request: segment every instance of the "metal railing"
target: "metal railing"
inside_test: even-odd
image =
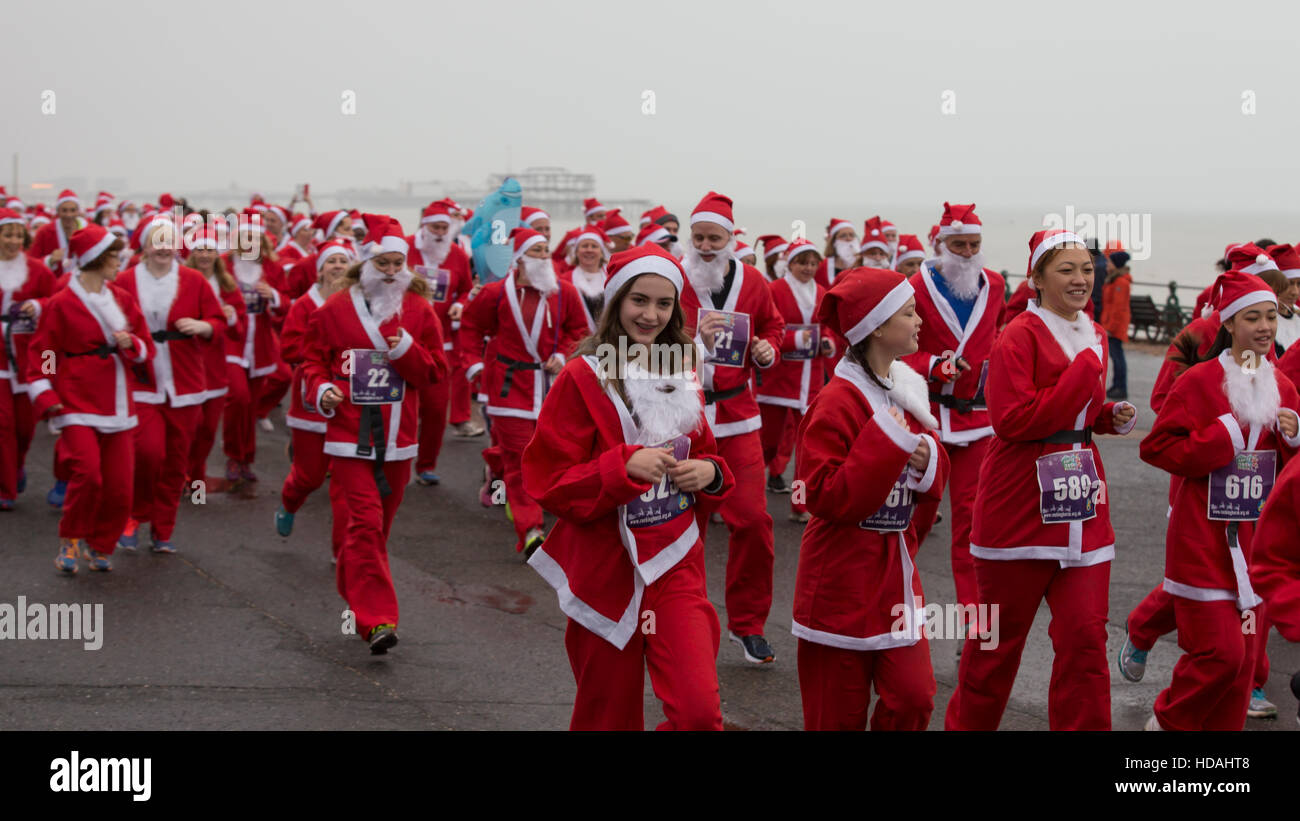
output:
[[[1161,313],[1161,319],[1170,330],[1171,336],[1184,327],[1193,317],[1195,295],[1199,295],[1205,286],[1187,285],[1172,281],[1162,283],[1133,280],[1131,286],[1151,289],[1158,293],[1162,290],[1168,290]],[[1012,274],[1004,270],[1000,272],[1004,279],[1006,290],[1006,298],[1009,299],[1014,289],[1011,283],[1012,278],[1027,279],[1025,274]],[[1177,293],[1180,289],[1189,290],[1194,293],[1189,306],[1184,308]],[[1158,304],[1157,297],[1152,297]]]

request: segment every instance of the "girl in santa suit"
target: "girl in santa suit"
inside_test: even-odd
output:
[[[20,213],[9,209],[0,209],[0,327],[3,331],[3,346],[0,350],[0,511],[12,510],[17,496],[26,486],[24,461],[33,436],[35,420],[28,395],[25,369],[28,347],[35,329],[41,301],[54,293],[55,277],[42,262],[25,254],[31,239]]]
[[[465,378],[471,380],[482,371],[482,386],[487,399],[485,413],[491,417],[490,432],[493,444],[482,455],[492,475],[503,477],[509,514],[517,535],[516,551],[531,555],[543,539],[543,511],[524,487],[519,460],[534,431],[547,386],[563,367],[566,357],[588,332],[580,296],[572,284],[558,279],[550,260],[544,235],[522,226],[511,233],[514,264],[505,278],[488,284],[472,299],[462,315],[461,341],[468,365]]]
[[[793,450],[794,438],[786,435],[791,426],[797,426],[826,381],[830,366],[838,349],[836,343],[826,333],[826,328],[814,322],[814,315],[825,291],[813,279],[821,257],[814,244],[805,239],[790,242],[784,258],[777,265],[782,275],[768,285],[774,305],[786,321],[780,361],[762,374],[762,381],[755,393],[762,419],[761,444],[769,476],[768,487],[777,490],[787,490],[783,477]],[[801,497],[792,496],[790,520],[807,523],[810,515]]]
[[[313,240],[314,231],[313,222],[311,216],[303,214],[298,214],[293,216],[286,234],[286,239],[280,247],[275,250],[287,277],[294,264],[313,255],[315,251]],[[301,294],[290,294],[295,299]]]
[[[589,225],[584,227],[576,237],[569,255],[572,268],[559,278],[571,282],[579,292],[589,332],[595,333],[604,301],[604,291],[607,238],[598,226]]]
[[[1009,697],[1029,629],[1044,598],[1052,611],[1049,629],[1055,655],[1049,691],[1049,722],[1052,729],[1109,729],[1111,721],[1109,675],[1106,655],[1109,564],[1114,555],[1114,536],[1104,489],[1105,473],[1093,433],[1129,433],[1136,421],[1134,405],[1105,402],[1106,352],[1100,327],[1083,311],[1092,294],[1093,267],[1088,250],[1072,231],[1039,231],[1031,237],[1029,266],[1038,294],[1024,313],[1007,325],[992,349],[985,394],[994,434],[984,460],[974,506],[970,551],[974,559],[979,607],[998,607],[999,640],[993,648],[972,634],[964,644],[956,689],[944,717],[946,729],[996,730]]]
[[[399,224],[385,215],[366,215],[368,259],[348,270],[348,288],[332,296],[309,317],[303,372],[307,398],[327,421],[324,450],[331,458],[330,500],[335,523],[343,523],[344,535],[337,559],[337,588],[354,615],[359,632],[374,654],[381,654],[397,643],[398,606],[389,567],[386,544],[392,521],[410,477],[411,462],[418,448],[419,390],[447,375],[439,320],[428,303],[427,284],[406,267],[408,246]]]
[[[798,667],[806,730],[864,730],[873,686],[879,700],[870,721],[872,730],[924,730],[929,722],[936,690],[927,641],[922,635],[923,593],[915,562],[918,545],[911,519],[917,496],[941,497],[948,470],[947,455],[933,432],[939,422],[931,415],[925,379],[898,358],[916,351],[921,318],[916,314],[914,290],[907,279],[896,272],[861,268],[843,272],[823,299],[815,318],[846,337],[850,347],[802,422],[796,475],[808,485],[808,506],[814,515],[801,541],[791,631],[799,638]]]
[[[227,457],[226,478],[233,490],[258,480],[252,469],[256,451],[256,419],[261,405],[272,398],[277,402],[287,388],[290,378],[279,354],[278,330],[290,306],[282,268],[276,261],[259,221],[241,222],[236,248],[222,257],[223,266],[233,274],[246,304],[247,327],[242,339],[231,341],[227,347],[229,387],[223,425],[223,448]]]
[[[206,388],[204,401],[201,405],[201,417],[195,430],[190,452],[186,493],[192,492],[195,482],[207,483],[206,470],[207,460],[214,443],[229,389],[229,374],[227,364],[227,346],[243,340],[247,326],[246,307],[242,293],[220,258],[218,233],[214,228],[192,234],[187,243],[191,250],[186,262],[203,277],[221,305],[225,322],[225,331],[202,342]]]
[[[679,298],[684,280],[681,264],[659,246],[645,245],[615,254],[609,263],[604,310],[596,333],[586,338],[560,374],[542,406],[536,433],[523,453],[524,488],[560,519],[529,562],[558,592],[560,609],[569,617],[565,643],[577,687],[571,730],[643,730],[643,690],[646,667],[667,719],[659,729],[722,730],[716,664],[721,627],[706,592],[702,526],[708,511],[729,493],[734,480],[716,450],[693,371],[697,350],[686,332]]]
[[[1175,667],[1171,683],[1157,698],[1149,729],[1186,730],[1240,730],[1245,722],[1256,658],[1263,637],[1255,618],[1245,614],[1264,602],[1251,587],[1248,571],[1255,522],[1274,482],[1277,466],[1293,456],[1300,442],[1300,399],[1292,382],[1265,358],[1275,342],[1277,299],[1268,285],[1255,275],[1233,270],[1223,276],[1218,312],[1222,326],[1206,360],[1190,368],[1174,384],[1153,429],[1140,446],[1142,459],[1181,478],[1174,497],[1166,541],[1165,591],[1172,594],[1180,647],[1186,652]]]
[[[281,353],[285,361],[293,367],[293,381],[290,394],[291,404],[286,416],[286,424],[291,430],[292,464],[281,491],[281,505],[275,516],[276,529],[281,536],[288,537],[292,532],[295,515],[309,495],[324,484],[329,465],[329,457],[324,451],[328,421],[319,414],[306,393],[304,377],[305,346],[311,317],[330,297],[350,284],[346,276],[353,259],[349,248],[336,240],[324,244],[315,255],[319,281],[294,302],[285,321],[281,336]],[[336,516],[334,520],[332,546],[335,560],[343,541],[345,520]]]
[[[127,522],[118,545],[131,551],[138,546],[138,524],[150,523],[153,553],[176,553],[171,540],[187,471],[194,431],[200,426],[208,388],[205,378],[205,340],[221,339],[227,324],[222,305],[202,274],[177,262],[177,233],[169,217],[160,217],[148,226],[142,237],[142,262],[120,275],[115,283],[136,298],[155,344],[155,354],[149,365],[132,369],[132,387],[139,420],[135,433],[136,468],[132,518]]]
[[[92,570],[111,571],[111,555],[131,512],[134,459],[134,431],[138,421],[127,369],[149,363],[155,349],[148,327],[132,295],[111,282],[116,277],[122,241],[98,225],[87,225],[69,239],[69,256],[80,271],[71,275],[67,286],[46,300],[28,350],[53,353],[54,357],[29,355],[27,363],[28,390],[36,415],[48,419],[61,436],[56,451],[56,472],[69,482],[59,529],[62,544],[54,565],[65,573],[77,573],[79,555],[86,557]]]
[[[832,218],[827,228],[827,241],[822,260],[816,272],[816,282],[824,289],[829,288],[834,284],[838,271],[850,269],[858,264],[859,254],[856,231],[848,220]]]

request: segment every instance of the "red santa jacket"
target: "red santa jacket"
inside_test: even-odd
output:
[[[1291,459],[1280,473],[1256,525],[1251,544],[1252,555],[1250,578],[1255,591],[1267,602],[1269,619],[1289,642],[1300,642],[1300,535],[1300,459]]]
[[[1292,345],[1276,363],[1279,370],[1283,373],[1291,380],[1293,384],[1300,386],[1300,345]]]
[[[69,252],[68,243],[68,235],[65,234],[60,220],[56,218],[36,231],[31,244],[27,250],[28,256],[39,261],[57,273],[69,273],[75,268],[75,264]],[[57,265],[50,265],[49,255],[61,248],[64,252],[63,261]],[[88,224],[84,218],[78,217],[78,230]]]
[[[352,379],[363,373],[362,354],[349,353],[355,351],[382,351],[405,384],[399,401],[379,405],[385,439],[384,462],[414,458],[418,449],[419,390],[446,377],[448,371],[442,348],[440,324],[425,298],[407,290],[399,313],[378,326],[366,305],[359,283],[333,295],[309,318],[303,372],[309,402],[319,409],[321,393],[329,386],[335,387],[346,399],[331,411],[317,411],[328,420],[324,451],[331,456],[376,460],[378,450],[368,436],[369,452],[358,443],[363,406],[353,403]],[[402,336],[401,342],[389,351],[387,337]],[[389,383],[390,377],[385,377],[380,384]]]
[[[276,249],[276,254],[287,277],[290,270],[297,263],[302,260],[315,255],[315,249],[310,247],[305,249],[299,246],[292,240],[288,240],[284,245]]]
[[[1258,603],[1247,576],[1254,522],[1243,522],[1238,525],[1238,550],[1230,550],[1226,522],[1208,519],[1209,474],[1231,463],[1243,450],[1276,450],[1281,464],[1290,458],[1300,444],[1300,437],[1286,441],[1277,429],[1245,426],[1236,418],[1224,386],[1227,369],[1235,367],[1227,350],[1217,358],[1198,364],[1187,370],[1174,384],[1150,434],[1140,444],[1141,459],[1183,479],[1176,488],[1166,539],[1165,590],[1173,595],[1198,600],[1235,600],[1243,611]],[[1264,366],[1259,375],[1274,374],[1282,407],[1300,411],[1300,399],[1292,382],[1272,366]]]
[[[837,276],[841,270],[838,266],[838,259],[833,253],[828,257],[823,257],[816,270],[814,277],[818,285],[823,289],[828,289],[833,286]]]
[[[249,309],[246,314],[247,326],[242,339],[227,341],[227,361],[247,369],[250,378],[265,376],[275,371],[280,361],[278,331],[291,303],[281,266],[267,258],[261,260],[262,278],[275,292],[269,300],[260,297],[253,289],[254,284],[240,281],[230,254],[222,256],[223,266],[235,277]]]
[[[580,302],[589,331],[594,334],[597,328],[600,312],[603,308],[603,285],[605,281],[605,270],[603,266],[599,273],[599,278],[602,288],[601,296],[597,301],[600,307],[593,314],[593,307],[588,301],[589,297],[585,295],[574,281],[574,274],[579,268],[574,267],[557,276],[560,280],[573,285],[579,294]]]
[[[1062,330],[1066,321],[1030,302],[1025,312],[1008,324],[992,349],[986,393],[990,418],[995,434],[982,468],[973,517],[970,552],[977,557],[996,560],[1045,559],[1059,560],[1062,567],[1093,565],[1114,558],[1114,537],[1105,490],[1105,472],[1096,443],[1054,443],[1041,441],[1060,432],[1121,433],[1131,431],[1137,416],[1121,429],[1115,427],[1114,414],[1119,403],[1105,401],[1106,350],[1100,326],[1087,319],[1079,333],[1093,341],[1076,354],[1067,353],[1067,347],[1078,343]],[[1084,521],[1043,522],[1038,471],[1039,457],[1067,451],[1090,451],[1102,489],[1089,488],[1094,516]],[[1072,466],[1086,461],[1081,456]]]
[[[981,375],[1000,331],[1005,323],[1003,297],[1006,287],[1001,276],[987,268],[983,270],[983,282],[965,327],[961,326],[953,309],[934,283],[935,274],[927,263],[909,280],[915,291],[916,311],[923,321],[919,334],[919,349],[917,353],[904,357],[904,361],[929,380],[936,364],[948,351],[964,359],[972,366],[953,383],[943,384],[933,381],[929,383],[930,393],[953,398],[932,403],[932,413],[939,420],[942,442],[954,444],[963,444],[993,435],[986,404],[974,404],[967,413],[960,413],[957,400],[976,400],[980,390]]]
[[[708,515],[730,492],[735,480],[716,451],[716,443],[706,423],[689,433],[689,458],[712,459],[719,467],[724,481],[716,493],[679,494],[677,503],[669,505],[673,518],[646,526],[629,526],[628,506],[660,491],[676,492],[667,479],[657,488],[629,477],[625,463],[639,448],[639,430],[627,405],[614,390],[600,387],[595,356],[568,361],[542,406],[535,434],[522,455],[524,489],[559,520],[529,563],[558,592],[560,610],[580,624],[622,650],[640,623],[641,592],[694,550],[702,550],[701,529]]]
[[[822,356],[820,342],[812,359],[803,360],[787,359],[788,355],[798,350],[793,325],[813,325],[813,317],[826,289],[811,281],[814,291],[812,304],[802,304],[796,296],[789,273],[767,284],[774,305],[784,320],[783,339],[780,348],[781,357],[779,362],[762,372],[755,396],[757,403],[781,405],[805,412],[825,383],[834,362],[844,352],[839,340],[831,339],[836,346],[832,356]],[[828,338],[826,326],[819,326],[819,340]]]
[[[104,285],[120,316],[95,304],[97,295],[88,294],[77,277],[72,277],[65,288],[46,300],[38,326],[31,340],[26,368],[29,394],[36,414],[43,417],[57,404],[63,408],[50,419],[56,431],[70,425],[85,425],[107,434],[135,428],[137,421],[127,368],[149,362],[154,350],[148,327],[131,293],[109,282]],[[117,348],[111,338],[115,328],[109,323],[121,321],[121,329],[133,336],[130,348]]]
[[[736,273],[720,310],[748,314],[750,322],[750,335],[768,341],[776,352],[772,362],[760,367],[753,358],[752,345],[743,367],[718,366],[705,361],[699,369],[700,378],[706,392],[706,415],[715,437],[719,439],[755,431],[761,427],[761,418],[752,387],[754,368],[769,370],[780,362],[780,351],[784,336],[784,322],[774,303],[764,275],[751,266],[732,260],[730,264]],[[681,293],[681,302],[687,334],[695,337],[702,353],[704,349],[696,331],[700,308],[716,309],[711,295],[700,295],[694,287],[689,285]],[[709,397],[720,396],[728,397],[709,402]]]
[[[3,331],[3,344],[0,348],[0,378],[9,381],[9,390],[14,394],[26,394],[26,377],[25,368],[32,331],[26,329],[35,325],[45,302],[55,291],[55,278],[49,269],[40,261],[31,257],[21,255],[17,258],[26,266],[26,276],[13,290],[7,290],[0,283],[0,327]],[[39,313],[29,321],[19,315],[19,309],[29,300],[35,301]]]
[[[442,323],[444,350],[453,351],[461,322],[451,320],[448,314],[453,305],[464,305],[473,286],[468,255],[457,245],[452,244],[445,259],[439,268],[447,271],[448,281],[440,299],[437,290],[437,282],[431,275],[425,274],[430,286],[432,305]],[[413,271],[419,266],[427,266],[424,255],[415,245],[413,236],[407,238],[409,248],[408,265]]]
[[[206,375],[206,339],[180,334],[176,327],[177,319],[188,318],[209,322],[213,328],[212,339],[224,338],[227,323],[219,301],[206,280],[198,271],[173,262],[171,272],[153,284],[156,289],[169,277],[175,277],[174,294],[164,313],[150,303],[158,298],[142,291],[145,276],[154,279],[142,263],[120,275],[114,283],[131,293],[140,307],[153,338],[155,351],[148,365],[132,369],[132,392],[136,402],[148,404],[168,404],[173,407],[185,407],[203,403],[208,397]]]
[[[313,284],[309,290],[293,302],[281,332],[280,340],[282,357],[287,364],[293,367],[293,378],[290,394],[290,407],[286,414],[286,425],[291,428],[324,434],[327,430],[326,420],[316,409],[313,397],[306,396],[306,385],[304,377],[304,364],[307,354],[307,340],[311,315],[327,301],[321,294],[319,284]]]
[[[219,283],[215,278],[205,279],[208,286],[222,304],[231,306],[235,312],[235,322],[227,322],[224,333],[205,340],[201,340],[207,389],[205,401],[225,395],[229,392],[229,375],[227,369],[227,346],[243,340],[247,331],[247,317],[244,297],[238,288],[228,291],[222,290]]]
[[[867,651],[914,645],[919,640],[923,617],[923,589],[914,563],[918,545],[910,518],[903,529],[885,530],[899,525],[918,496],[938,502],[947,480],[949,460],[932,429],[938,422],[931,416],[925,380],[900,361],[891,365],[892,389],[887,391],[876,385],[858,364],[844,357],[800,425],[796,477],[806,483],[810,521],[802,538],[795,589],[792,633],[801,639],[844,649]],[[928,443],[930,459],[924,472],[908,466],[908,460],[923,438]],[[900,407],[908,424],[905,430],[887,413],[889,407]],[[888,524],[874,517],[887,509],[897,517]]]
[[[487,402],[485,410],[488,414],[537,419],[550,377],[540,367],[554,355],[566,357],[588,332],[578,293],[571,283],[560,281],[558,290],[547,297],[543,309],[539,310],[540,292],[530,286],[516,288],[513,268],[507,278],[485,285],[463,311],[460,338],[467,380],[472,380],[482,371],[481,383]]]

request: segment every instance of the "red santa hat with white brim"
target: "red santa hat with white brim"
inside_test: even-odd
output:
[[[186,244],[190,251],[206,249],[209,250],[220,250],[220,238],[218,230],[214,226],[193,233],[187,238]]]
[[[15,224],[26,225],[22,215],[18,211],[8,208],[0,208],[0,226],[11,224]]]
[[[289,227],[288,235],[292,236],[302,230],[312,228],[312,220],[310,216],[305,214],[300,214],[295,216]]]
[[[1253,275],[1269,270],[1281,270],[1276,262],[1262,249],[1252,243],[1244,243],[1233,247],[1228,251],[1227,260],[1231,270]]]
[[[975,212],[975,204],[959,205],[953,205],[945,202],[943,215],[939,224],[938,238],[943,238],[956,235],[974,235],[982,233],[982,224]]]
[[[445,200],[435,202],[426,207],[422,213],[421,220],[421,225],[436,223],[445,223],[449,224],[453,221],[452,208]]]
[[[735,228],[733,217],[733,202],[731,198],[710,190],[691,213],[690,226],[702,222],[709,222],[717,224],[729,232],[734,232]]]
[[[613,254],[606,269],[607,276],[604,292],[605,304],[611,303],[615,294],[635,277],[645,274],[653,274],[661,276],[671,281],[679,296],[684,284],[684,272],[679,262],[670,254],[659,246],[654,244],[644,244]]]
[[[587,225],[582,227],[571,241],[571,246],[576,249],[577,244],[585,240],[589,240],[594,241],[604,247],[608,241],[606,236],[599,226],[595,225]]]
[[[653,244],[675,238],[665,227],[652,224],[646,224],[640,231],[636,239],[636,244],[640,245],[648,243]]]
[[[853,230],[852,223],[848,220],[836,218],[831,218],[828,224],[827,231],[827,237],[833,239],[838,232],[845,229]]]
[[[1290,244],[1279,244],[1268,247],[1267,252],[1277,265],[1281,273],[1289,279],[1300,279],[1300,251]]]
[[[352,251],[346,244],[339,240],[332,240],[323,244],[317,252],[316,265],[318,274],[328,259],[333,256],[340,255],[346,256],[349,261],[353,259],[353,255]]]
[[[1072,243],[1082,245],[1086,245],[1083,239],[1073,232],[1063,229],[1045,229],[1034,233],[1029,241],[1030,254],[1026,274],[1031,289],[1035,289],[1032,276],[1033,270],[1035,266],[1047,252],[1053,248]]]
[[[70,189],[65,189],[59,193],[55,203],[56,207],[66,202],[73,202],[77,204],[80,209],[81,205],[80,201],[75,192]]]
[[[380,254],[397,252],[406,255],[410,250],[400,223],[388,215],[366,214],[361,216],[368,228],[363,248],[367,259]]]
[[[1235,269],[1224,274],[1220,279],[1222,285],[1220,301],[1224,306],[1218,310],[1221,320],[1226,320],[1238,312],[1256,304],[1267,303],[1277,306],[1276,296],[1271,287],[1257,276]]]
[[[512,263],[517,263],[532,246],[547,243],[546,237],[538,231],[521,226],[514,229],[511,234],[514,249]]]
[[[893,251],[884,237],[885,229],[881,220],[877,215],[865,221],[862,244],[859,249],[864,252],[873,248],[889,253]]]
[[[780,235],[769,234],[758,237],[758,242],[763,246],[763,257],[766,260],[775,255],[781,254],[789,247],[789,243]]]
[[[619,208],[615,208],[608,211],[602,227],[602,231],[607,237],[634,234],[635,230],[626,219],[621,216]]]
[[[595,198],[588,198],[583,201],[584,215],[589,217],[595,213],[604,213],[607,209]]]
[[[802,253],[811,252],[820,256],[820,252],[816,245],[805,238],[801,238],[788,243],[782,257],[783,261],[787,264]]]
[[[331,238],[344,218],[350,216],[346,210],[336,210],[318,215],[314,223],[322,232],[325,238]]]
[[[542,209],[534,207],[524,206],[521,209],[521,222],[531,227],[536,220],[545,220],[550,221],[550,215]]]
[[[925,259],[927,255],[921,242],[916,235],[900,235],[894,263],[895,268],[903,262],[913,259]]]
[[[852,344],[857,344],[886,322],[914,296],[914,290],[906,277],[896,272],[880,269],[859,267],[847,270],[838,275],[832,288],[826,292],[813,321],[828,325]]]
[[[91,223],[75,232],[69,239],[69,249],[72,255],[76,258],[78,267],[84,268],[104,253],[119,238],[111,232],[97,224]]]

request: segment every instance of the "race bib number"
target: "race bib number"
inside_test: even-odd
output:
[[[27,316],[20,311],[22,302],[16,301],[10,307],[8,314],[9,318],[9,323],[12,333],[17,334],[22,333],[27,334],[34,333],[36,328],[36,323],[35,318]]]
[[[892,489],[884,504],[868,518],[860,522],[859,528],[880,531],[905,531],[909,526],[915,506],[914,491],[906,486],[907,472],[906,467]]]
[[[1102,489],[1092,450],[1072,450],[1048,454],[1037,459],[1037,475],[1040,492],[1040,516],[1044,524],[1086,521],[1096,516],[1098,500]]]
[[[348,352],[352,359],[353,369],[350,378],[352,404],[363,405],[392,404],[402,400],[404,395],[404,381],[389,360],[386,351],[361,349],[353,349]]]
[[[1212,520],[1241,522],[1257,520],[1274,484],[1276,475],[1276,450],[1255,451],[1247,450],[1237,454],[1229,464],[1212,472],[1209,477],[1208,518]]]
[[[729,367],[744,367],[750,338],[750,317],[747,313],[732,312],[700,308],[697,320],[697,327],[710,315],[722,316],[724,323],[723,329],[715,332],[712,364]]]
[[[820,342],[820,326],[816,324],[795,324],[786,326],[794,332],[794,350],[783,354],[783,360],[803,361],[813,359],[816,355]]]
[[[265,312],[267,300],[252,286],[240,282],[239,287],[245,303],[248,314],[261,314]]]
[[[438,303],[445,302],[448,294],[450,278],[450,272],[446,269],[420,265],[415,267],[416,272],[425,278],[432,290],[432,301]]]
[[[645,493],[628,503],[625,508],[625,522],[629,528],[644,528],[663,524],[688,511],[694,503],[694,494],[680,491],[666,473],[658,483]],[[679,461],[688,458],[690,446],[689,437],[679,436],[670,441],[652,447],[672,448],[673,456]]]

